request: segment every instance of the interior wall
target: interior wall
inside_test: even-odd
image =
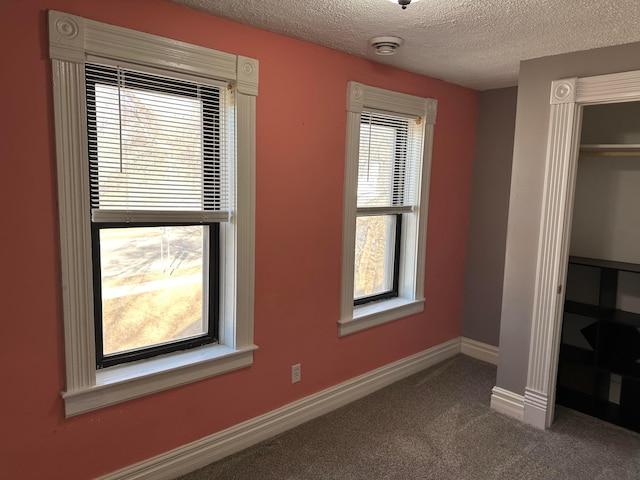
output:
[[[611,104],[588,105],[583,108],[583,114],[581,134],[581,144],[640,144],[640,102],[624,102]]]
[[[523,61],[520,66],[514,147],[508,222],[500,337],[500,355],[498,369],[497,386],[518,394],[524,395],[527,376],[530,337],[532,320],[539,235],[550,109],[549,104],[551,81],[564,78],[582,77],[640,69],[639,43],[630,44]]]
[[[478,94],[478,118],[472,182],[471,207],[466,255],[462,325],[462,335],[498,347],[500,323],[509,196],[517,95],[517,87],[508,88],[484,91]]]
[[[637,210],[640,203],[640,154],[629,156],[592,156],[587,153],[581,153],[578,163],[570,248],[570,255],[640,264],[640,217]],[[623,103],[587,106],[583,109],[583,122],[581,138],[581,144],[640,144],[640,102]]]
[[[640,157],[592,157],[584,156],[579,159],[576,184],[570,250],[570,255],[615,261],[640,264],[640,217],[637,212],[640,201]]]
[[[0,2],[0,59],[5,68],[0,81],[5,122],[1,132],[0,191],[2,210],[2,320],[0,324],[2,397],[1,401],[0,469],[2,478],[63,478],[67,480],[93,478],[184,445],[460,335],[464,270],[478,95],[471,90],[211,16],[160,0],[13,0]],[[259,346],[251,367],[65,420],[60,392],[64,389],[64,356],[57,210],[56,173],[51,70],[48,52],[46,9],[53,9],[260,60],[260,91],[257,99],[255,343]],[[343,180],[344,174],[347,82],[351,80],[439,100],[434,140],[426,259],[425,312],[343,338],[338,338]],[[290,384],[291,364],[302,364],[302,382]]]

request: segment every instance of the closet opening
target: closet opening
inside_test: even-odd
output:
[[[640,432],[640,102],[584,105],[573,205],[563,315],[556,384],[556,403],[636,431]]]

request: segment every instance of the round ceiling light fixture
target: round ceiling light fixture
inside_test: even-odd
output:
[[[375,50],[378,55],[391,55],[395,54],[396,50],[401,46],[404,40],[400,37],[388,36],[380,36],[369,39],[371,45]]]
[[[420,0],[389,0],[390,2],[399,4],[402,8],[403,10],[407,8],[407,6],[413,2],[414,3],[416,3]]]

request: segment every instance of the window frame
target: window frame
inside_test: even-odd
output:
[[[55,122],[63,316],[64,320],[66,385],[62,395],[68,417],[249,366],[253,363],[253,325],[255,226],[255,108],[258,91],[258,60],[239,56],[103,23],[49,9],[49,52],[52,65],[53,93]],[[89,193],[89,167],[84,64],[98,59],[126,62],[165,72],[170,78],[195,77],[227,82],[234,98],[226,119],[233,123],[233,164],[230,168],[232,195],[228,221],[220,222],[220,305],[219,342],[98,370],[96,366],[93,279]]]
[[[340,317],[338,321],[338,336],[348,335],[424,311],[424,284],[429,187],[433,137],[437,113],[437,100],[410,95],[370,86],[357,82],[349,82],[347,94],[347,125],[343,214],[343,221]],[[383,298],[360,305],[354,305],[354,269],[356,216],[358,216],[357,195],[361,115],[366,110],[376,110],[390,114],[421,117],[423,125],[423,145],[416,205],[411,212],[402,213],[398,286],[398,295],[391,298]]]

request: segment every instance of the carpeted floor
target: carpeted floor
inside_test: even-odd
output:
[[[557,408],[556,421],[550,430],[542,431],[489,409],[491,389],[495,384],[496,367],[459,355],[328,414],[183,477],[180,480],[294,480],[303,479],[368,480],[387,479],[399,480],[430,479],[444,480],[523,479],[640,480],[640,435],[562,407]]]

